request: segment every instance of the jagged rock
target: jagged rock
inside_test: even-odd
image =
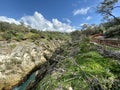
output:
[[[40,66],[41,64],[46,62],[47,61],[45,57],[43,56],[45,55],[49,55],[47,54],[51,55],[47,58],[51,58],[50,57],[55,50],[59,47],[61,43],[64,43],[59,41],[53,41],[55,40],[51,41],[50,41],[46,43],[44,42],[40,42],[39,46],[38,46],[33,43],[25,41],[27,42],[21,42],[17,43],[17,44],[12,42],[12,44],[8,43],[8,46],[6,42],[5,45],[7,46],[0,48],[1,51],[5,53],[0,53],[0,90],[2,89],[7,90],[12,88],[12,86],[16,85],[25,78],[25,76],[29,74],[31,71],[32,70],[36,67]],[[12,45],[15,44],[16,46],[16,47],[11,49],[10,46],[11,45]],[[10,50],[8,53],[9,48]]]
[[[100,46],[98,46],[96,45],[95,49],[102,55],[105,57],[108,57],[115,58],[120,61],[120,52],[112,50],[108,50]]]
[[[79,47],[75,47],[73,48],[72,48],[70,52],[70,56],[73,56],[79,53],[80,52],[80,48]]]

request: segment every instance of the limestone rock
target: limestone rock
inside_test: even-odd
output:
[[[39,46],[38,46],[31,42],[26,41],[26,42],[13,43],[13,41],[11,45],[11,43],[5,43],[5,44],[5,46],[3,45],[4,44],[3,42],[1,45],[2,45],[4,46],[1,47],[0,48],[1,52],[2,51],[0,54],[0,90],[4,88],[6,90],[13,88],[11,87],[17,84],[28,74],[36,67],[40,66],[41,64],[46,62],[47,61],[45,57],[43,56],[46,55],[52,55],[52,54],[55,50],[55,49],[59,47],[62,42],[58,41],[50,41],[46,43],[45,42],[41,42],[40,41]],[[14,48],[10,48],[12,47],[10,46],[15,44],[17,46]]]

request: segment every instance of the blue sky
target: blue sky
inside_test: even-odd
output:
[[[0,21],[7,21],[7,22],[19,24],[21,21],[25,23],[25,24],[37,29],[44,30],[49,30],[47,29],[62,31],[67,31],[67,32],[71,31],[75,29],[79,29],[81,24],[85,23],[92,24],[98,24],[100,23],[102,18],[100,15],[101,14],[96,13],[96,6],[103,0],[1,0],[0,7]]]

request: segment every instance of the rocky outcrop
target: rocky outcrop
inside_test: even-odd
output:
[[[27,86],[26,90],[36,90],[38,88],[39,84],[47,75],[51,75],[51,77],[57,80],[59,78],[63,75],[66,71],[64,64],[62,65],[61,65],[62,63],[61,62],[66,59],[71,58],[80,52],[80,49],[76,46],[80,45],[76,42],[72,43],[71,41],[69,42],[68,42],[63,45],[59,48],[56,49],[56,50],[49,59],[48,59],[46,55],[45,57],[48,61],[49,62],[42,65],[41,64],[41,68],[38,70],[36,76],[37,74],[35,81],[34,81]],[[66,87],[58,87],[60,86],[57,87],[53,90],[62,90],[60,89],[67,90],[73,90],[72,87],[64,88]],[[41,90],[44,88],[39,89]],[[51,83],[53,83],[52,81]]]
[[[61,44],[65,42],[57,40],[56,40],[50,40],[52,41],[48,41],[40,42],[42,41],[37,42],[37,45],[34,43],[26,41],[22,42],[14,43],[8,44],[7,42],[5,43],[0,44],[0,49],[2,52],[0,54],[0,90],[4,89],[5,90],[9,90],[13,87],[11,86],[17,85],[20,81],[24,80],[24,79],[31,71],[32,70],[37,67],[46,62],[47,61],[45,56],[47,56],[47,58],[51,57],[53,52],[57,49],[56,48],[60,47]]]
[[[25,90],[35,90],[37,87],[40,81],[48,74],[52,73],[53,72],[53,68],[62,60],[65,58],[65,57],[61,55],[64,51],[62,48],[57,48],[50,58],[48,58],[50,59],[46,58],[47,62],[46,62],[39,67],[39,70],[38,68],[36,72],[35,70],[35,80],[29,83],[29,86],[28,84]]]
[[[96,49],[99,53],[105,57],[109,57],[114,58],[118,60],[119,60],[120,63],[120,52],[119,51],[109,50],[106,49],[98,45],[95,45],[95,51]]]

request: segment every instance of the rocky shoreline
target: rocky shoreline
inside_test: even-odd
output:
[[[10,52],[7,54],[0,53],[0,57],[1,56],[5,58],[1,58],[0,63],[1,67],[0,65],[1,70],[0,75],[0,90],[11,90],[15,87],[18,86],[26,80],[28,79],[31,74],[32,73],[41,68],[39,67],[44,64],[46,61],[47,63],[46,57],[45,57],[46,55],[48,59],[49,58],[51,57],[53,52],[59,47],[60,47],[60,45],[64,43],[64,41],[56,40],[50,40],[52,41],[42,42],[39,41],[38,45],[35,44],[27,41],[22,42],[14,43],[12,45],[8,43],[10,45],[7,45],[7,49],[8,49],[12,47],[11,52]],[[4,50],[4,52],[8,52],[9,51],[3,48],[5,47],[1,47],[0,49]],[[13,47],[14,45],[14,49]]]

